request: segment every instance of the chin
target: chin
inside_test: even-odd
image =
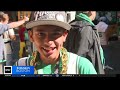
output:
[[[52,64],[54,64],[57,60],[57,58],[55,57],[49,57],[47,58],[49,63]]]
[[[56,63],[56,60],[52,59],[50,60],[42,61],[46,64],[52,64]]]

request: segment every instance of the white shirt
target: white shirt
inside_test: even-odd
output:
[[[98,32],[105,32],[108,27],[108,25],[104,22],[99,22],[96,26],[96,27],[98,30]]]
[[[4,42],[10,41],[10,39],[9,35],[15,35],[14,30],[12,29],[7,30],[9,31],[4,32],[3,36],[4,34]]]

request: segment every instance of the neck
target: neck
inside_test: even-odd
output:
[[[49,64],[56,64],[60,59],[60,54],[56,60],[56,58],[50,59],[43,56],[39,56],[40,59],[43,63],[48,65]]]
[[[92,19],[94,17],[89,17],[86,15],[82,13],[81,13],[75,17],[79,20],[85,20],[90,23],[90,24],[94,26],[94,22],[93,24]]]

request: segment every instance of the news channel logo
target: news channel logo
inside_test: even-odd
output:
[[[4,74],[12,74],[12,66],[4,66]]]
[[[4,74],[34,74],[34,66],[4,66]]]

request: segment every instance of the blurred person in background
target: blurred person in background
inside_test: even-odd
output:
[[[5,32],[4,32],[3,36],[5,45],[4,50],[4,56],[6,61],[7,59],[6,64],[8,66],[12,66],[14,63],[13,56],[13,52],[12,48],[13,48],[11,44],[12,40],[16,40],[16,37],[13,29],[11,29],[9,30]],[[3,24],[8,24],[9,22],[9,18],[8,14],[4,14],[3,17],[4,17]]]
[[[72,27],[70,31],[69,32],[68,36],[64,45],[66,49],[70,52],[74,53],[80,56],[82,56],[86,58],[91,61],[96,70],[98,74],[104,74],[104,56],[103,51],[101,47],[99,37],[98,32],[96,28],[94,23],[92,21],[95,19],[96,15],[96,11],[76,11],[76,15],[74,20],[70,22],[70,24]]]
[[[29,18],[25,16],[24,17],[23,19],[18,21],[9,23],[7,24],[3,24],[4,19],[5,21],[4,15],[7,15],[3,12],[0,12],[0,62],[4,61],[5,60],[4,55],[4,44],[5,46],[3,36],[4,32],[5,32],[11,29],[19,26],[23,24],[27,21],[29,20]]]

